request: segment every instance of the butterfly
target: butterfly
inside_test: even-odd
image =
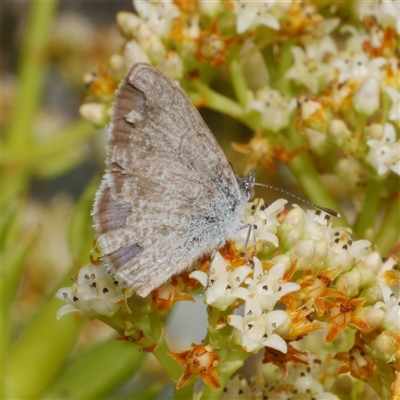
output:
[[[153,66],[143,63],[137,63],[132,66],[119,85],[113,106],[107,149],[106,169],[95,198],[92,215],[98,236],[97,240],[103,252],[103,260],[110,272],[126,285],[133,288],[137,294],[144,297],[172,277],[191,267],[198,258],[217,249],[234,236],[244,225],[240,218],[245,204],[251,197],[252,189],[255,182],[253,174],[243,177],[237,175],[228,161],[217,141],[188,97],[174,81]]]

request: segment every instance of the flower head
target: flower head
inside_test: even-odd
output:
[[[219,356],[212,352],[210,346],[204,346],[192,344],[190,350],[179,353],[175,353],[169,352],[168,355],[181,364],[186,365],[185,371],[179,380],[177,386],[178,389],[182,388],[192,376],[200,375],[205,384],[215,389],[220,387],[219,379],[217,374],[216,367],[220,358]]]
[[[118,284],[107,271],[104,266],[100,265],[87,265],[80,269],[78,276],[76,280],[71,287],[59,289],[56,294],[56,298],[65,302],[69,303],[58,310],[57,315],[58,319],[70,312],[75,312],[87,318],[93,318],[99,315],[111,316],[117,311],[124,300],[124,296],[118,286]]]

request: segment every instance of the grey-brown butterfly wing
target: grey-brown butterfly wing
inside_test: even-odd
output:
[[[238,224],[236,211],[230,208],[232,200],[213,182],[205,176],[174,161],[155,158],[149,158],[145,160],[134,161],[128,174],[115,170],[105,174],[95,203],[94,212],[99,243],[104,253],[103,257],[106,264],[119,280],[134,288],[140,296],[144,296],[171,277],[187,268],[198,258],[205,253],[217,247]],[[115,185],[116,177],[122,174],[119,178],[124,182],[120,185]]]
[[[108,149],[107,169],[97,194],[93,210],[93,216],[99,242],[109,269],[143,296],[164,282],[171,276],[180,272],[204,252],[213,250],[221,241],[225,240],[232,227],[239,224],[236,211],[231,206],[240,199],[241,195],[235,175],[219,145],[195,108],[181,89],[169,78],[153,67],[146,64],[135,64],[119,86],[114,104]]]
[[[124,77],[118,89],[113,109],[111,135],[108,145],[108,154],[107,165],[117,163],[123,170],[129,171],[132,161],[152,157],[175,160],[188,168],[208,176],[212,180],[223,184],[235,193],[239,193],[235,175],[220,146],[196,109],[182,90],[175,82],[153,66],[139,62],[133,66]]]

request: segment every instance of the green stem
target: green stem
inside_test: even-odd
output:
[[[248,99],[248,88],[246,80],[243,72],[243,68],[240,62],[236,59],[229,63],[229,70],[232,83],[235,93],[241,107],[244,108],[246,107]]]
[[[153,354],[165,370],[168,375],[173,381],[175,383],[178,381],[183,372],[181,367],[174,359],[167,355],[170,350],[165,340],[164,333],[164,327],[159,317],[159,313],[160,312],[156,311],[149,314],[149,318],[153,340],[157,342],[157,346],[154,350]]]
[[[290,49],[293,47],[293,41],[285,41],[280,47],[280,52],[278,56],[274,53],[274,47],[272,44],[264,48],[261,53],[263,57],[266,66],[267,66],[269,74],[269,82],[270,87],[279,91],[283,95],[289,97],[293,96],[291,81],[285,78],[286,72],[293,63],[293,57]]]
[[[231,352],[225,359],[218,364],[217,368],[217,372],[221,386],[219,389],[213,389],[207,386],[204,387],[200,400],[216,400],[220,398],[222,392],[226,385],[229,380],[238,369],[243,366],[244,362],[251,354],[240,350],[240,351]]]
[[[19,62],[20,66],[18,77],[17,97],[15,102],[16,106],[11,117],[8,131],[5,136],[3,149],[7,149],[15,153],[26,152],[31,150],[33,142],[32,131],[36,115],[40,105],[47,60],[46,50],[48,46],[54,13],[58,4],[57,0],[43,2],[39,1],[31,2],[29,19],[24,38],[23,49]],[[9,168],[3,170],[1,205],[6,204],[19,194],[26,191],[28,184],[29,170],[15,165],[10,165]]]
[[[308,154],[303,152],[291,160],[288,164],[289,167],[296,177],[300,185],[306,193],[310,200],[315,204],[341,212],[339,206],[321,181],[319,176],[311,159]],[[341,217],[335,220],[341,226],[349,226],[349,223],[342,212]]]
[[[366,188],[364,201],[362,209],[354,228],[354,232],[359,239],[364,238],[366,233],[367,229],[373,227],[375,218],[377,214],[379,206],[380,200],[380,194],[383,182],[382,180],[370,179]]]
[[[193,86],[197,92],[188,94],[193,103],[199,103],[209,108],[222,113],[236,119],[241,119],[243,115],[243,109],[239,104],[225,96],[212,90],[205,84],[199,80],[195,80],[197,81],[193,81]]]
[[[6,140],[9,147],[13,149],[29,149],[32,143],[32,127],[38,110],[40,105],[44,79],[46,71],[48,43],[51,37],[51,30],[53,22],[53,16],[56,10],[58,4],[57,0],[49,1],[34,1],[30,3],[30,12],[28,26],[24,38],[23,49],[20,60],[19,80],[17,99],[15,103],[16,107],[12,116],[8,134]]]
[[[196,379],[192,379],[180,389],[176,389],[176,386],[174,389],[174,400],[188,400],[193,399],[194,390],[194,386],[197,380]]]
[[[379,250],[382,255],[389,255],[392,248],[399,239],[400,235],[400,197],[398,194],[392,203],[377,233],[374,241]]]

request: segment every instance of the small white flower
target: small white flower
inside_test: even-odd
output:
[[[364,42],[368,40],[368,35],[366,31],[358,29],[352,25],[345,24],[341,26],[339,30],[341,34],[349,36],[346,40],[346,50],[351,53],[358,53],[363,51],[363,46]]]
[[[287,353],[287,345],[284,339],[273,331],[277,329],[282,325],[292,325],[289,317],[283,310],[277,310],[266,313],[262,313],[257,300],[250,304],[250,299],[246,304],[244,317],[237,315],[231,315],[227,317],[228,324],[237,329],[234,333],[234,336],[241,345],[244,351],[257,353],[257,351],[266,346],[273,348],[283,353]]]
[[[126,68],[130,68],[134,63],[141,62],[149,63],[149,59],[147,55],[141,47],[136,41],[137,40],[132,40],[128,42],[127,42],[124,48],[124,60]]]
[[[247,297],[250,296],[257,299],[263,311],[272,311],[279,299],[288,293],[301,289],[297,283],[292,282],[282,283],[282,279],[286,270],[286,267],[284,263],[280,262],[276,264],[268,271],[264,271],[261,262],[257,257],[253,259],[254,266],[253,277],[245,279],[245,283],[249,286],[247,288],[248,292]]]
[[[311,116],[317,112],[322,108],[322,105],[318,102],[312,100],[303,95],[301,95],[298,100],[299,102],[301,116],[304,121],[307,121]]]
[[[381,263],[378,274],[381,278],[386,271],[394,270],[392,269],[397,269],[398,265],[398,258],[392,255],[391,256],[384,260],[385,261]]]
[[[294,60],[294,64],[286,73],[286,78],[291,79],[303,85],[311,92],[315,94],[332,79],[334,70],[332,66],[323,61],[324,52],[313,54],[318,50],[315,46],[310,48],[311,56],[307,55],[307,49],[305,50],[298,46],[291,47],[291,49]]]
[[[367,240],[361,240],[353,241],[351,234],[351,230],[347,228],[331,228],[331,243],[330,250],[336,253],[341,254],[345,254],[349,257],[358,260],[363,258],[367,255],[371,253],[371,243]]]
[[[247,224],[252,227],[250,237],[248,238],[248,229],[241,229],[234,238],[235,247],[239,250],[245,250],[246,241],[248,240],[247,246],[252,246],[254,243],[254,236],[257,241],[269,242],[276,247],[278,246],[278,239],[276,235],[277,228],[280,224],[277,217],[284,209],[284,205],[288,202],[286,200],[282,199],[277,200],[268,207],[265,206],[263,199],[256,199],[255,201],[247,203],[244,208],[243,215],[241,216],[243,224]]]
[[[233,3],[234,11],[237,16],[237,30],[238,34],[242,34],[251,28],[255,28],[261,25],[267,26],[275,30],[278,30],[280,26],[278,21],[269,11],[274,5],[277,1],[269,1],[267,2],[263,0],[247,1],[249,0],[238,0]]]
[[[388,94],[391,100],[392,104],[391,108],[389,112],[389,120],[392,121],[398,125],[400,125],[400,90],[393,87],[387,86],[383,88],[387,94]]]
[[[395,296],[393,292],[386,284],[380,283],[379,286],[381,287],[383,298],[383,302],[378,302],[374,305],[375,309],[383,309],[386,313],[386,315],[383,324],[383,328],[400,334],[400,298]]]
[[[180,56],[174,51],[168,51],[163,58],[159,62],[158,66],[163,72],[174,80],[178,80],[182,78],[184,70],[183,62]]]
[[[400,34],[400,3],[396,0],[384,0],[386,1],[372,2],[363,2],[355,3],[360,20],[364,19],[365,16],[371,16],[375,17],[379,24],[383,27],[391,27],[395,29],[398,34]]]
[[[171,29],[173,24],[173,20],[179,16],[180,14],[179,8],[174,4],[172,0],[155,0],[151,1],[134,1],[134,5],[139,15],[144,22],[158,35],[163,38],[169,33]]]
[[[79,111],[80,115],[87,120],[95,125],[100,126],[104,126],[109,120],[109,108],[103,103],[85,103],[80,106]]]
[[[267,88],[264,88],[257,91],[256,95],[256,99],[249,102],[248,107],[249,109],[253,109],[257,111],[261,114],[262,122],[262,126],[274,132],[276,132],[288,126],[290,121],[290,116],[292,112],[296,107],[296,100],[293,98],[286,101],[279,92],[275,90]]]
[[[240,286],[248,275],[253,271],[250,267],[245,265],[232,269],[227,261],[217,252],[210,266],[209,274],[201,271],[195,271],[190,274],[190,277],[199,281],[206,289],[204,296],[204,301],[205,303],[223,311],[225,310],[238,299],[245,297],[247,290]]]
[[[337,28],[340,23],[340,18],[328,18],[322,20],[313,27],[312,34],[305,35],[300,37],[300,42],[304,45],[308,58],[313,59],[321,60],[326,57],[327,54],[336,54],[338,50],[337,51],[337,46],[331,35],[331,33]]]
[[[96,266],[90,265],[86,265],[80,269],[77,280],[71,287],[59,289],[56,294],[56,298],[69,304],[60,308],[57,313],[57,320],[66,314],[71,312],[75,312],[87,318],[93,318],[100,315],[112,316],[119,308],[124,299],[124,296],[118,286],[106,269],[103,265]]]
[[[135,14],[128,12],[119,12],[117,15],[117,22],[118,26],[122,32],[126,37],[131,37],[135,35],[138,28],[141,24],[143,24],[142,20]]]
[[[344,52],[332,62],[332,66],[338,69],[339,73],[339,83],[344,83],[349,81],[362,82],[369,77],[373,77],[380,81],[383,75],[382,67],[386,65],[387,61],[384,57],[378,57],[369,59],[367,54],[363,52],[352,54],[348,52]]]
[[[382,136],[380,139],[371,139],[366,142],[370,149],[367,160],[377,171],[378,175],[384,175],[390,170],[400,176],[400,141],[396,139],[396,134],[394,126],[389,123],[385,123]]]
[[[350,131],[346,124],[343,120],[337,119],[332,119],[328,125],[327,134],[332,138],[339,141],[340,140],[344,140],[349,137],[350,133]]]
[[[167,51],[165,46],[160,37],[150,27],[143,23],[141,23],[138,28],[134,37],[137,41],[140,46],[150,59],[154,61],[155,63],[165,56]]]

